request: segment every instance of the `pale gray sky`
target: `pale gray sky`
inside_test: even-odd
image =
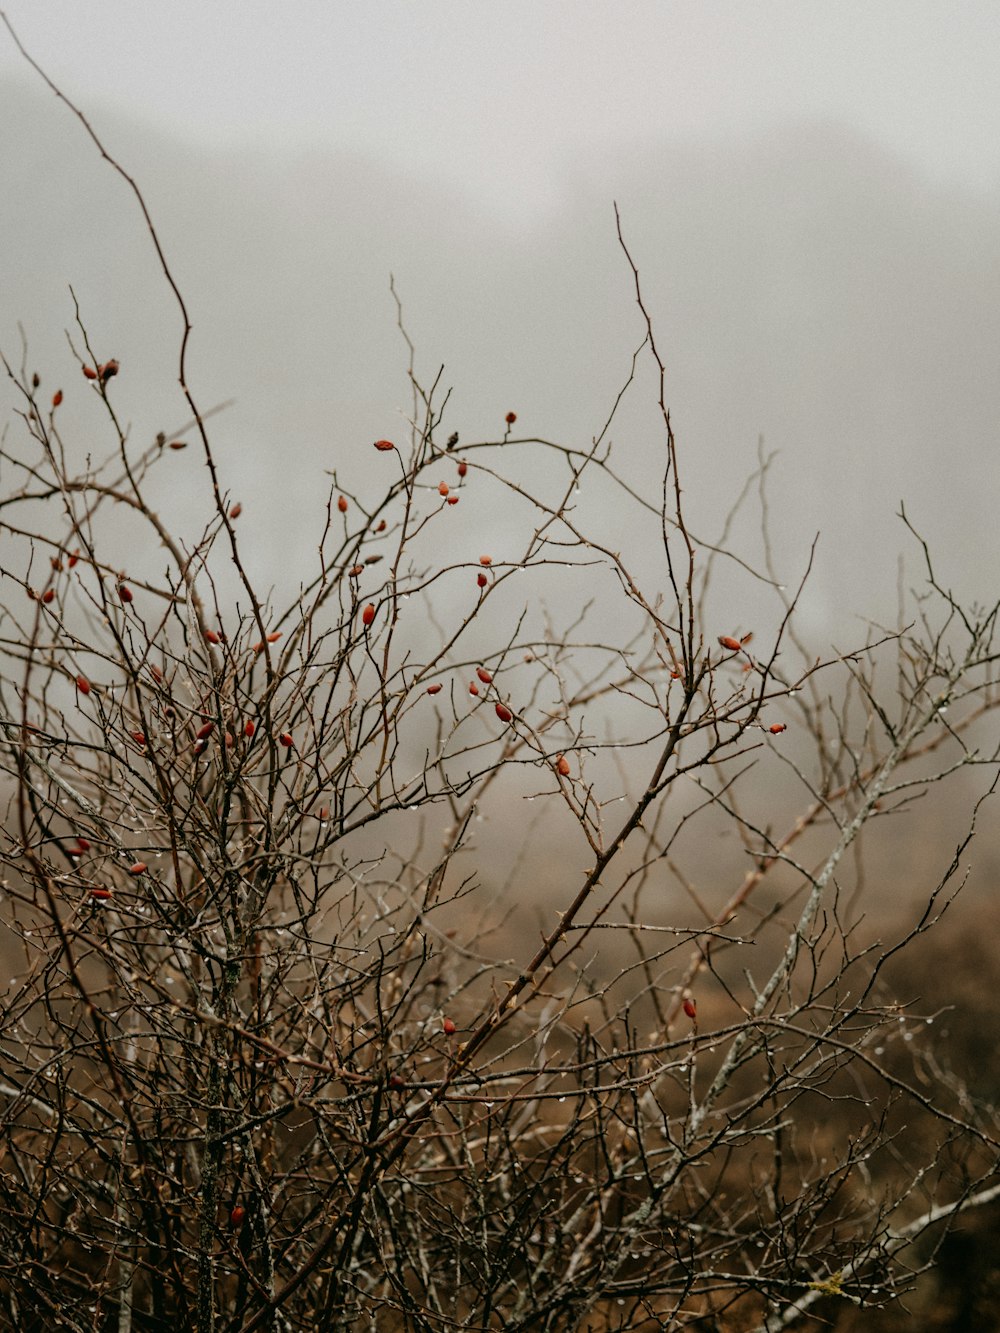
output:
[[[711,0],[507,0],[503,3],[298,0],[281,5],[253,0],[173,0],[165,6],[125,0],[6,0],[7,15],[58,83],[92,110],[106,103],[200,140],[249,142],[290,151],[313,144],[344,146],[409,169],[451,179],[493,209],[527,220],[550,205],[560,162],[569,152],[613,148],[663,136],[723,138],[818,117],[855,127],[935,176],[988,188],[1000,181],[1000,10],[994,0]],[[8,41],[0,41],[0,76],[26,75]]]
[[[195,319],[189,371],[207,399],[236,399],[213,433],[232,482],[283,498],[289,514],[315,501],[327,467],[361,467],[354,443],[394,431],[409,402],[404,356],[387,287],[395,271],[424,373],[454,386],[447,426],[487,437],[510,407],[538,434],[585,441],[602,426],[642,333],[611,216],[617,198],[669,365],[668,391],[687,466],[688,501],[707,536],[755,465],[758,434],[782,454],[774,485],[790,579],[816,531],[823,534],[811,587],[817,619],[861,609],[890,620],[896,611],[896,553],[912,544],[892,515],[903,498],[946,570],[990,596],[998,548],[994,516],[1000,424],[1000,8],[995,0],[738,0],[359,3],[328,2],[0,0],[31,53],[84,110],[143,187]],[[177,323],[135,208],[76,125],[0,33],[0,346],[16,350],[20,320],[47,375],[65,377],[72,282],[95,338],[129,366],[116,390],[147,435],[184,415],[174,404]],[[657,452],[638,388],[634,415],[620,418],[621,450],[640,467]],[[259,552],[264,564],[302,527],[290,519]]]

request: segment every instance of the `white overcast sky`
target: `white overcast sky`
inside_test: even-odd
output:
[[[6,0],[4,8],[25,42],[59,84],[92,111],[105,102],[209,142],[250,141],[296,149],[319,143],[341,146],[455,181],[482,203],[514,216],[544,211],[558,163],[571,154],[675,134],[720,137],[820,116],[856,127],[936,176],[984,188],[1000,181],[1000,8],[995,0],[755,0],[603,0],[407,1],[292,0],[284,5],[247,0],[175,0],[162,5],[125,0]],[[5,35],[0,44],[0,77],[28,76]]]
[[[295,477],[305,493],[329,437],[366,439],[393,431],[408,395],[387,279],[395,271],[425,371],[446,363],[452,425],[475,439],[511,405],[541,434],[592,436],[614,401],[639,328],[614,235],[611,201],[617,198],[670,363],[670,403],[690,457],[689,502],[714,510],[719,476],[737,488],[755,463],[758,435],[781,455],[787,549],[801,552],[819,530],[825,535],[813,582],[818,606],[852,606],[877,584],[895,613],[899,499],[955,570],[994,583],[982,542],[993,542],[1000,373],[1000,0],[294,0],[265,4],[257,0],[0,0],[28,50],[87,115],[143,186],[197,317],[192,373],[235,407],[212,427],[264,490]],[[7,91],[0,179],[0,342],[16,346],[20,319],[57,374],[71,281],[95,329],[131,359],[136,412],[172,419],[155,392],[172,390],[173,322],[149,318],[149,285],[161,290],[140,224],[84,137],[0,30],[0,92]],[[636,397],[636,421],[615,419],[623,437],[644,440]]]

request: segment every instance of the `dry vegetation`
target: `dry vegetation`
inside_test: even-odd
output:
[[[587,448],[532,437],[511,412],[493,440],[453,441],[443,388],[412,380],[413,410],[405,436],[355,445],[371,459],[362,494],[334,486],[316,516],[315,557],[288,595],[254,583],[243,554],[254,529],[214,460],[207,418],[187,387],[187,312],[178,370],[191,417],[183,430],[138,441],[114,408],[121,368],[78,310],[73,363],[35,371],[28,354],[4,364],[21,401],[2,446],[3,953],[12,962],[0,1033],[0,1318],[17,1330],[528,1329],[805,1328],[815,1313],[857,1329],[911,1289],[959,1218],[993,1199],[998,1128],[989,1088],[966,1085],[936,1034],[962,1024],[905,961],[925,950],[964,879],[977,810],[995,783],[996,607],[966,607],[936,582],[930,557],[907,623],[822,661],[795,631],[796,590],[688,526],[661,354],[625,240],[642,337],[624,392],[653,392],[663,450],[655,489],[611,448],[613,415]],[[971,771],[976,783],[960,845],[930,856],[908,920],[890,936],[869,927],[860,840]],[[482,851],[491,811],[514,844],[529,816],[559,850],[535,939],[503,934],[495,873]],[[729,578],[752,579],[771,597],[772,614],[751,626],[715,624],[712,589]],[[104,422],[106,453],[61,426],[68,407],[86,394]],[[503,551],[477,548],[474,517],[502,506],[510,521]],[[177,468],[188,468],[190,527],[160,517]],[[590,519],[608,512],[643,552],[634,561]],[[142,213],[169,284],[171,272],[144,204]],[[747,496],[767,493],[765,459]],[[522,885],[539,869],[512,858]]]

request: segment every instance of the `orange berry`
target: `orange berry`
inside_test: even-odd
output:
[[[138,746],[146,746],[146,737],[144,732],[140,731],[135,731],[130,733],[132,738]]]
[[[204,636],[207,642],[214,645],[218,645],[221,641],[219,635],[213,630],[209,629],[205,631]]]
[[[383,439],[374,441],[374,445],[375,449],[384,452],[390,451],[395,449],[395,445],[390,441]]]
[[[370,627],[374,620],[376,612],[375,607],[373,603],[368,603],[364,608],[362,612],[362,622],[365,627]]]
[[[559,755],[556,762],[556,771],[562,776],[569,776],[571,769],[570,764],[565,755]]]
[[[168,446],[171,450],[178,451],[185,449],[187,446],[187,441],[171,441]]]
[[[98,379],[98,372],[92,367],[85,364],[82,368],[83,373],[86,378],[92,381]]]
[[[90,891],[90,896],[92,900],[109,900],[112,896],[112,890],[102,887],[93,887]]]
[[[244,735],[248,738],[252,738],[255,732],[255,723],[251,720],[247,720],[244,726]]]
[[[690,1019],[694,1020],[697,1012],[696,1003],[694,999],[688,996],[684,998],[682,1007],[685,1014]]]
[[[493,677],[491,673],[486,669],[481,667],[477,669],[477,675],[480,681],[486,684],[492,683]]]
[[[452,494],[447,497],[446,503],[450,505],[455,505],[459,502],[460,498],[457,494]]]
[[[488,579],[485,573],[480,572],[477,576],[477,583],[480,588],[486,587],[488,583]]]
[[[787,723],[775,723],[770,725],[769,729],[770,733],[776,735],[784,732],[787,728]]]
[[[61,404],[63,400],[63,394],[62,390],[57,390],[52,399],[52,407],[55,408]]]
[[[49,604],[54,600],[55,594],[55,589],[50,587],[42,595],[41,599],[44,604]]]
[[[459,477],[464,477],[467,473],[468,467],[467,463],[463,460],[458,463],[457,469]]]
[[[474,696],[478,696],[480,692],[478,685],[474,682],[470,682],[469,689],[470,695]]]
[[[428,686],[426,692],[429,695],[434,695],[440,692],[442,688],[442,683],[435,683]]]
[[[286,748],[293,748],[294,742],[292,735],[288,731],[280,733],[279,740],[280,744]]]
[[[135,862],[129,868],[129,874],[135,876],[145,873],[148,869],[147,864],[142,862]]]
[[[449,1018],[444,1018],[442,1026],[444,1034],[451,1036],[457,1031],[457,1025]]]
[[[275,643],[282,637],[283,633],[282,631],[275,631],[266,635],[266,641],[269,643]]]
[[[206,720],[196,733],[196,740],[203,740],[210,736],[214,728],[215,724],[214,720]]]
[[[448,496],[450,489],[446,482],[441,481],[438,486],[438,491],[441,496]]]
[[[76,550],[70,554],[67,560],[67,566],[71,569],[75,566],[79,559],[79,550]]]
[[[360,564],[356,564],[349,569],[349,577],[354,578],[359,578],[364,569],[364,566]]]
[[[236,1205],[231,1209],[230,1216],[230,1223],[235,1228],[240,1228],[245,1218],[245,1208],[240,1205]]]
[[[229,513],[230,520],[236,520],[242,512],[242,504],[239,501],[231,506]]]
[[[342,494],[337,500],[338,510],[342,513],[346,513],[349,507],[347,499]]]
[[[87,678],[81,674],[76,677],[76,685],[79,692],[84,695],[88,695],[91,691],[91,685]]]
[[[720,636],[718,640],[720,646],[732,652],[739,652],[742,646],[739,640],[729,636]]]
[[[517,419],[516,413],[511,411],[506,414],[505,419],[506,423],[510,425],[514,424]]]
[[[495,711],[499,720],[505,723],[509,723],[512,719],[512,715],[511,710],[501,703],[495,704]]]

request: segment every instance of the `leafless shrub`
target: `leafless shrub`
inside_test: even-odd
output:
[[[922,907],[897,939],[881,942],[859,927],[864,897],[850,860],[861,833],[975,764],[995,783],[996,755],[973,748],[996,698],[995,607],[967,608],[936,582],[929,555],[913,623],[823,662],[796,637],[795,604],[775,575],[690,532],[660,353],[624,239],[643,330],[633,366],[653,366],[663,461],[655,495],[612,454],[609,422],[586,449],[520,434],[513,412],[496,439],[451,444],[442,388],[417,381],[407,439],[375,442],[364,494],[328,493],[312,567],[286,600],[255,585],[242,554],[262,507],[229,494],[186,379],[187,312],[179,362],[191,422],[140,445],[114,410],[121,368],[78,314],[72,394],[90,393],[104,413],[109,443],[103,458],[60,428],[62,401],[23,360],[5,364],[22,406],[4,442],[3,764],[8,804],[2,848],[5,948],[18,952],[2,1018],[0,1300],[9,1327],[87,1330],[790,1328],[824,1296],[878,1307],[908,1288],[910,1242],[995,1194],[996,1113],[972,1097],[930,1044],[932,1014],[913,1013],[881,980],[886,965],[937,923],[962,881],[968,840],[929,871]],[[496,951],[489,868],[478,863],[480,814],[508,811],[515,792],[559,835],[571,828],[588,868],[563,864],[539,940],[511,961]],[[159,477],[198,458],[208,520],[182,531],[158,517]],[[731,573],[770,590],[773,616],[750,627],[713,624],[711,586]],[[483,552],[453,531],[469,504],[510,512],[506,549]],[[700,882],[695,834],[724,826],[738,834],[718,890]],[[638,563],[588,525],[588,514],[612,511],[624,532],[651,534]],[[662,921],[665,885],[682,891],[683,917]],[[174,286],[155,228],[133,186],[168,282]],[[576,592],[583,583],[601,593],[589,610]]]

